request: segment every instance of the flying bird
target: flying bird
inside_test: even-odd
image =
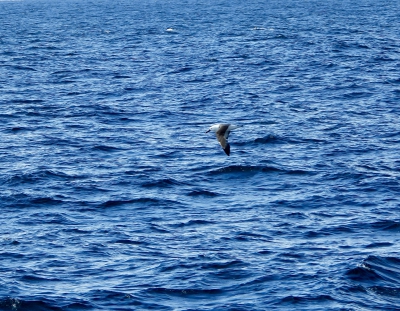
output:
[[[233,130],[238,128],[242,126],[238,126],[230,124],[214,124],[205,132],[207,133],[211,131],[215,131],[217,139],[224,151],[229,157],[230,154],[230,146],[228,142],[229,133]]]

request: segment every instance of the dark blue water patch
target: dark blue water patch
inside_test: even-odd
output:
[[[137,85],[128,85],[130,86],[126,86],[125,85],[124,90],[131,93],[141,93],[146,91],[146,89]]]
[[[393,243],[387,242],[375,242],[377,243],[372,243],[366,246],[366,248],[380,248],[389,247],[393,245]]]
[[[354,296],[358,301],[360,292],[364,298],[364,303],[375,303],[383,309],[392,309],[392,306],[397,306],[399,302],[399,296],[398,296],[400,276],[399,273],[399,259],[394,257],[388,257],[370,256],[363,261],[359,267],[349,270],[346,275],[353,283],[357,283],[361,284],[354,287]]]
[[[280,141],[278,137],[274,135],[271,134],[264,137],[254,139],[254,143],[261,144],[276,143]]]
[[[392,298],[395,298],[398,302],[400,295],[400,287],[394,287],[396,288],[391,287],[377,286],[372,286],[368,288],[370,289],[369,290],[380,296]]]
[[[128,239],[119,239],[112,242],[115,243],[120,244],[133,245],[141,245],[145,244],[141,241],[139,241]]]
[[[31,67],[16,65],[12,66],[5,66],[7,67],[18,70],[25,71],[37,71],[37,70]]]
[[[18,223],[24,225],[35,225],[39,224],[60,225],[66,225],[68,226],[73,225],[77,225],[77,222],[76,222],[72,219],[71,218],[61,214],[47,213],[32,213],[34,214],[29,214],[29,217],[25,217],[18,220]],[[41,204],[50,204],[46,202]],[[50,203],[51,207],[52,203]],[[35,203],[38,204],[40,203]]]
[[[395,58],[391,57],[387,55],[382,55],[378,56],[374,58],[373,57],[373,62],[375,63],[388,62],[392,62],[398,60]]]
[[[346,201],[347,197],[341,197],[331,198],[327,196],[312,195],[312,194],[305,198],[298,200],[294,200],[280,199],[271,201],[271,206],[280,207],[278,206],[293,209],[316,210],[320,210],[328,201],[328,204],[341,204],[344,206],[352,206],[359,203],[356,201]],[[336,227],[342,230],[346,231],[347,229],[341,225]],[[327,228],[321,227],[322,230],[331,230]],[[285,191],[286,187],[282,189]]]
[[[165,305],[155,303],[147,302],[142,297],[138,297],[134,295],[128,294],[127,293],[127,297],[131,297],[128,299],[126,299],[122,301],[120,300],[109,300],[109,303],[105,304],[111,307],[115,305],[119,305],[123,302],[124,305],[127,305],[127,310],[135,309],[136,310],[154,310],[169,311],[174,310],[170,307]],[[137,297],[136,299],[134,298]]]
[[[284,141],[288,143],[295,144],[328,144],[329,142],[330,141],[320,139],[308,138],[286,137]]]
[[[295,175],[306,175],[312,173],[306,170],[296,169],[289,169],[279,168],[272,166],[267,165],[263,166],[239,165],[232,165],[230,166],[224,167],[210,171],[209,171],[208,175],[213,175],[236,174],[240,174],[244,175],[248,174],[265,173],[279,173]]]
[[[161,150],[162,151],[157,151],[154,157],[158,159],[164,159],[173,158],[178,155],[180,154],[180,152],[176,150],[169,151],[165,151]]]
[[[167,228],[164,226],[162,226],[152,223],[151,222],[150,227],[151,231],[164,234],[165,233],[170,233],[171,231]]]
[[[148,303],[142,300],[139,296],[135,294],[108,290],[95,290],[97,291],[92,291],[88,293],[87,297],[93,297],[94,302],[102,303],[100,304],[105,306],[105,307],[109,306],[111,307],[115,305],[123,305],[127,307],[122,310],[133,310],[131,309],[140,310],[171,310],[171,309],[158,304]],[[104,300],[107,302],[104,305]]]
[[[28,99],[24,98],[26,99],[13,99],[9,101],[9,103],[16,104],[33,104],[31,105],[39,104],[44,102],[44,100],[38,99]]]
[[[77,180],[84,179],[88,177],[87,175],[82,175],[68,174],[61,171],[49,170],[39,170],[41,171],[29,172],[17,172],[12,175],[7,177],[3,182],[12,185],[16,186],[26,184],[34,184],[42,181],[59,180]]]
[[[7,252],[3,252],[1,253],[0,254],[1,258],[7,258],[7,257],[15,259],[20,259],[25,257],[24,255],[17,253]]]
[[[383,231],[399,232],[400,230],[400,222],[391,220],[381,220],[383,221],[374,222],[369,225],[374,229],[377,229]]]
[[[280,172],[281,170],[277,168],[270,166],[272,167],[266,166],[262,167],[258,166],[238,165],[230,165],[232,166],[223,167],[209,172],[210,175],[232,174],[254,174],[262,171],[265,172]]]
[[[304,236],[307,238],[311,239],[315,238],[319,238],[323,237],[331,235],[329,234],[331,233],[324,231],[317,231],[319,232],[313,231],[308,231],[304,233]]]
[[[154,188],[152,187],[159,188],[165,188],[169,187],[182,186],[186,184],[181,182],[180,182],[172,178],[166,178],[162,179],[155,181],[144,182],[141,186],[147,188]]]
[[[215,288],[207,289],[185,288],[180,288],[176,289],[176,288],[154,287],[155,288],[150,288],[145,291],[149,294],[153,294],[173,296],[184,297],[197,298],[199,299],[223,294],[224,292],[223,290]]]
[[[132,77],[125,75],[120,75],[118,74],[114,76],[113,79],[129,79]]]
[[[234,261],[218,262],[212,262],[204,264],[202,264],[200,268],[204,270],[219,270],[223,269],[224,270],[230,268],[234,268],[245,267],[246,265],[245,263],[239,260],[232,260]]]
[[[343,95],[342,96],[343,99],[352,100],[357,99],[366,98],[370,97],[374,95],[374,93],[368,92],[350,92]]]
[[[347,277],[354,281],[356,281],[368,284],[385,285],[391,285],[391,286],[400,284],[400,259],[393,257],[382,257],[370,255],[364,260],[359,267],[351,269],[346,273]]]
[[[292,212],[287,215],[290,218],[301,220],[308,219],[309,216],[304,213],[300,212]]]
[[[392,78],[394,79],[389,79],[388,82],[397,85],[395,84],[400,84],[400,78]]]
[[[264,275],[254,278],[253,276],[251,279],[246,282],[240,284],[243,288],[254,289],[258,288],[259,286],[263,286],[269,282],[278,281],[282,278],[282,275],[276,274],[264,274]],[[265,255],[265,253],[262,254]]]
[[[24,274],[20,279],[20,281],[28,283],[32,283],[37,284],[43,282],[57,282],[61,280],[57,278],[47,278],[34,275]]]
[[[177,203],[171,200],[167,200],[154,198],[149,198],[143,197],[141,198],[130,199],[122,200],[109,200],[101,204],[100,207],[105,208],[116,207],[126,205],[138,205],[138,207],[143,207],[148,205],[153,206],[166,207],[166,208],[174,206]]]
[[[198,196],[211,197],[215,197],[219,195],[217,192],[205,190],[199,189],[198,189],[190,191],[187,195],[190,196],[194,196],[194,197]]]
[[[5,239],[1,241],[0,240],[0,244],[18,245],[21,243],[18,240],[14,239],[7,238],[9,239]]]
[[[16,134],[26,132],[32,131],[36,130],[34,128],[18,126],[16,127],[9,128],[8,130],[5,130],[14,134]]]
[[[190,71],[194,69],[193,68],[188,66],[184,66],[186,67],[179,68],[172,71],[167,74],[176,74],[185,73]]]
[[[190,227],[205,226],[212,225],[216,223],[214,222],[205,220],[197,219],[193,219],[186,222],[182,222],[174,224],[169,225],[169,227],[176,228]]]
[[[359,267],[352,269],[346,273],[347,277],[354,281],[367,282],[376,281],[381,280],[380,276],[375,272],[370,270],[363,267]]]
[[[400,132],[396,131],[392,132],[384,133],[382,133],[380,137],[385,138],[395,137],[400,136]]]
[[[115,152],[121,150],[121,148],[107,145],[98,145],[93,147],[93,150],[107,152]]]
[[[264,235],[259,234],[250,232],[238,232],[234,237],[235,240],[244,241],[249,241],[253,240],[262,241],[270,241],[271,239],[271,237]]]
[[[66,227],[68,228],[63,229],[63,231],[69,234],[80,234],[84,235],[89,234],[93,231],[89,230],[87,230],[79,228],[70,228]]]
[[[278,303],[275,304],[285,306],[291,306],[291,308],[301,308],[302,305],[307,305],[311,302],[318,304],[319,308],[323,305],[323,306],[328,307],[327,304],[328,305],[332,304],[334,307],[335,303],[335,299],[329,295],[321,295],[313,296],[315,295],[303,296],[294,296],[290,295],[281,299]]]
[[[23,300],[16,298],[6,298],[0,301],[0,308],[3,310],[21,310],[44,311],[55,311],[68,310],[67,308],[57,307],[55,306],[55,302],[47,299],[43,300]]]
[[[33,198],[32,198],[25,204],[29,205],[33,204],[34,205],[43,205],[45,206],[58,205],[63,203],[63,200],[61,200],[51,197],[35,197]]]

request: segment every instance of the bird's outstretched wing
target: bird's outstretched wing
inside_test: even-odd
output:
[[[221,124],[220,127],[216,133],[217,136],[224,136],[226,140],[227,139],[228,139],[230,131],[228,130],[230,125],[228,124]]]
[[[229,124],[221,124],[220,127],[216,133],[217,138],[220,144],[225,152],[229,157],[230,154],[230,146],[227,140],[229,136],[229,132],[228,127],[229,129]]]
[[[216,134],[217,138],[218,142],[219,142],[223,149],[225,149],[228,144],[228,142],[226,138],[222,135],[218,135],[218,133]]]
[[[225,152],[229,157],[230,154],[230,146],[226,138],[222,135],[218,135],[218,132],[216,135],[219,142]]]

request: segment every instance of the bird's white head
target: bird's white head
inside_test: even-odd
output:
[[[217,132],[220,126],[220,124],[215,124],[211,126],[206,132],[207,133],[211,131]]]

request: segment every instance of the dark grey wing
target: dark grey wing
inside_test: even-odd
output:
[[[230,146],[227,140],[223,135],[218,135],[217,133],[217,138],[219,142],[225,153],[229,156],[230,154]]]
[[[226,130],[224,136],[227,140],[228,139],[230,132],[229,130]]]
[[[220,135],[225,137],[225,139],[228,139],[230,131],[228,131],[229,125],[230,124],[222,124],[216,133],[218,137]]]
[[[229,134],[228,127],[229,129],[229,124],[221,124],[219,128],[216,133],[216,136],[218,141],[225,152],[229,157],[230,154],[230,146],[227,139],[228,139]]]
[[[222,124],[216,133],[217,138],[225,153],[229,156],[230,154],[230,146],[227,140],[229,135],[230,130],[228,132],[229,124]]]
[[[230,146],[228,142],[226,148],[223,149],[228,156],[230,155]]]
[[[228,144],[227,140],[226,139],[223,135],[218,135],[218,131],[216,135],[219,142],[223,149],[225,149]]]

